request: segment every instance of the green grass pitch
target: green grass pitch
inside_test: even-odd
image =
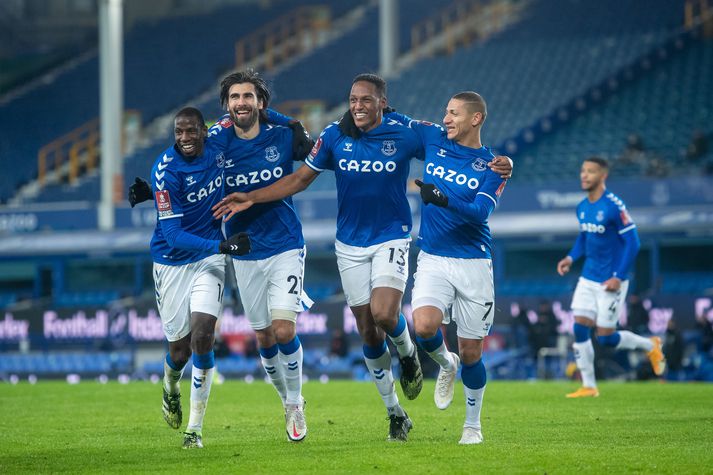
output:
[[[449,474],[454,473],[693,473],[713,473],[713,384],[602,383],[600,398],[569,400],[563,394],[577,387],[574,382],[489,382],[486,392],[482,416],[484,444],[477,446],[458,446],[464,415],[462,386],[458,385],[452,406],[441,412],[433,405],[433,381],[427,381],[417,401],[400,400],[415,423],[407,443],[386,442],[388,427],[385,410],[373,384],[347,381],[309,382],[304,386],[309,433],[302,443],[290,443],[286,438],[281,404],[272,387],[260,381],[252,384],[230,381],[213,387],[203,430],[204,450],[183,450],[181,432],[169,428],[161,418],[161,386],[142,381],[128,384],[84,382],[75,386],[60,382],[0,384],[0,474],[13,473],[347,473]],[[188,378],[183,379],[184,426],[188,418]]]

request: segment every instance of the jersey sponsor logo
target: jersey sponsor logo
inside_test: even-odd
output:
[[[278,179],[282,177],[284,173],[283,168],[278,166],[273,169],[254,170],[244,174],[227,174],[225,180],[228,187],[236,188],[242,186],[252,184],[258,184]]]
[[[344,148],[341,150],[348,152],[352,152],[353,143],[349,142],[345,142],[347,143],[344,143]]]
[[[233,159],[227,159],[229,160],[225,160],[224,167],[225,168],[231,168],[235,166]]]
[[[471,165],[473,169],[474,170],[480,172],[485,171],[487,167],[487,161],[481,158],[477,158]]]
[[[195,184],[197,182],[191,174],[190,176],[186,177],[186,184],[187,186],[191,186]]]
[[[365,173],[376,172],[376,173],[387,172],[394,172],[396,169],[396,163],[392,161],[383,162],[367,160],[355,160],[339,159],[338,165],[341,170],[348,171],[353,171]]]
[[[322,138],[320,137],[315,144],[312,149],[310,153],[310,157],[313,158],[318,154],[323,142]]]
[[[222,176],[218,175],[216,178],[209,182],[207,186],[201,188],[196,192],[187,193],[186,198],[189,202],[194,203],[198,202],[214,193],[216,191],[221,190],[222,182]]]
[[[438,156],[444,158],[446,157],[446,150],[441,148],[441,149],[438,150],[440,151],[435,154]]]
[[[173,214],[171,202],[169,192],[168,190],[155,191],[155,200],[158,212],[160,217],[169,216]]]
[[[465,185],[472,190],[476,190],[479,186],[479,182],[477,178],[473,177],[469,177],[463,173],[459,173],[453,170],[444,168],[443,166],[436,166],[432,163],[427,163],[425,170],[427,174],[440,178],[446,182],[455,183],[462,186]]]
[[[216,163],[219,168],[224,168],[224,167],[226,163],[224,154],[221,152],[219,152],[216,156]]]
[[[276,146],[270,146],[265,149],[265,159],[269,162],[274,162],[278,160],[279,160],[280,156],[281,155]]]
[[[397,151],[395,141],[391,140],[383,140],[382,145],[381,152],[386,156],[393,156]]]
[[[605,226],[601,224],[587,223],[580,223],[580,230],[583,232],[602,234],[606,232]]]

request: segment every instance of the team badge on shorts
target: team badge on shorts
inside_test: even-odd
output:
[[[395,143],[395,141],[391,140],[385,140],[382,144],[381,152],[386,156],[392,156],[396,153],[397,149]]]

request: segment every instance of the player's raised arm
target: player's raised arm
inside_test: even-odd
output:
[[[272,185],[245,193],[232,193],[223,198],[220,202],[213,207],[213,216],[217,219],[222,217],[224,221],[228,221],[237,213],[245,210],[249,208],[254,204],[276,201],[292,195],[304,190],[311,184],[318,175],[316,171],[304,164],[296,171],[273,183]]]

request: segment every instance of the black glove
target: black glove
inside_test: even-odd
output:
[[[420,194],[423,202],[426,204],[432,203],[433,204],[440,207],[448,207],[448,197],[443,194],[434,184],[424,184],[421,180],[417,179],[415,181],[416,185],[420,187]]]
[[[389,113],[396,112],[396,109],[392,107],[388,106],[387,106],[382,110],[382,114],[385,115]]]
[[[219,252],[222,254],[227,254],[241,256],[250,252],[251,248],[251,242],[248,234],[244,232],[237,233],[219,244]]]
[[[355,124],[352,116],[350,110],[347,110],[344,114],[340,120],[338,124],[340,130],[343,135],[350,137],[354,139],[359,139],[361,136],[361,131]]]
[[[288,123],[288,127],[292,129],[293,133],[292,148],[293,156],[294,160],[304,160],[311,150],[314,145],[314,141],[310,137],[303,125],[299,120],[293,120]]]
[[[128,196],[128,200],[132,208],[137,204],[140,203],[151,200],[153,200],[153,196],[151,188],[148,182],[137,176],[134,183],[129,187]]]

